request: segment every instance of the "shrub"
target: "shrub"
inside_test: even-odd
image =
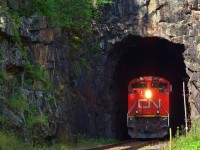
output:
[[[34,150],[34,148],[30,146],[26,145],[12,134],[13,133],[0,131],[0,149],[3,150]]]
[[[192,127],[190,131],[186,136],[184,135],[179,136],[179,133],[174,139],[173,137],[172,144],[172,150],[199,150],[200,148],[200,122],[196,122],[198,123],[194,123],[193,122]]]

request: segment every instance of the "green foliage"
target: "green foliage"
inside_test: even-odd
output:
[[[22,74],[22,81],[23,79],[25,83],[30,86],[33,85],[33,87],[31,87],[35,90],[51,90],[53,89],[53,85],[46,70],[44,66],[40,66],[39,68],[35,68],[30,62],[30,61],[27,60],[26,63],[24,72],[26,75],[25,79],[24,76],[23,78],[24,74]]]
[[[86,70],[88,70],[90,65],[88,61],[85,57],[81,57],[80,59],[80,63],[82,67]]]
[[[9,80],[9,75],[5,70],[1,69],[0,70],[0,80],[1,82],[5,80]]]
[[[11,15],[13,23],[12,29],[13,31],[12,41],[16,44],[20,46],[21,47],[22,46],[21,39],[19,32],[20,22],[20,17],[18,13],[19,12],[13,11],[12,11]]]
[[[2,60],[0,60],[0,66],[4,64],[4,61]]]
[[[31,104],[29,104],[29,112],[32,114],[37,114],[37,109],[35,105]]]
[[[91,47],[91,51],[95,53],[101,52],[100,51],[100,49],[99,42],[94,42],[96,43],[92,43]]]
[[[2,59],[3,53],[2,49],[1,51],[0,49],[0,59]]]
[[[29,105],[27,101],[27,98],[24,94],[20,93],[15,93],[15,95],[14,93],[10,99],[9,104],[9,105],[11,108],[20,110],[24,110],[29,111]]]
[[[2,105],[12,111],[13,115],[17,115],[20,112],[24,114],[25,119],[22,126],[28,132],[31,139],[36,142],[37,141],[41,142],[42,141],[42,137],[40,136],[41,126],[41,125],[48,130],[49,126],[49,122],[48,121],[49,117],[44,114],[42,115],[39,113],[35,105],[36,104],[29,104],[27,99],[29,98],[24,94],[22,93],[22,89],[20,88],[14,88],[11,94],[13,95],[8,99],[3,98],[5,97],[1,97]],[[12,120],[10,120],[10,116],[2,114],[0,114],[0,122],[2,129],[8,130],[9,129],[13,130],[12,129]],[[14,131],[19,134],[18,135],[18,136],[22,136],[22,133]],[[39,144],[42,145],[42,144],[43,143]]]
[[[20,23],[20,19],[23,15],[28,16],[35,14],[39,16],[47,16],[51,22],[51,27],[62,27],[68,34],[67,40],[70,40],[70,45],[75,49],[79,49],[83,45],[84,41],[83,39],[90,35],[91,31],[91,24],[92,20],[96,20],[101,15],[98,9],[106,3],[112,2],[109,0],[26,0],[29,1],[30,7],[29,9],[19,10],[16,11],[11,9],[0,7],[0,12],[9,12],[12,18],[13,24],[13,33],[12,42],[18,46],[21,50],[22,56],[25,61],[25,67],[18,77],[19,81],[15,78],[15,83],[12,74],[6,72],[6,70],[0,70],[0,83],[3,83],[4,87],[3,92],[1,96],[4,97],[2,102],[4,106],[8,107],[14,115],[23,112],[25,117],[24,128],[32,139],[34,142],[37,137],[40,142],[40,133],[41,125],[48,130],[49,125],[49,121],[51,118],[51,116],[41,115],[37,110],[36,106],[28,103],[26,95],[22,93],[21,88],[36,90],[52,90],[53,86],[49,76],[44,66],[34,66],[29,60],[27,55],[27,51],[23,46],[19,31]],[[15,137],[9,133],[0,132],[0,149],[6,150],[11,149],[34,149],[30,146],[28,147],[25,145]],[[85,147],[90,147],[102,144],[113,143],[108,139],[91,139],[87,137],[83,136],[78,136],[78,148],[76,146],[75,149],[79,149]],[[76,79],[80,74],[80,66],[87,70],[88,70],[90,65],[87,59],[83,56],[79,57],[79,54],[75,53],[78,57],[71,66],[71,75]],[[10,121],[7,117],[0,113],[0,125],[8,127],[6,123]],[[66,149],[71,147],[65,144],[59,144],[54,146],[46,149]],[[67,89],[65,84],[60,84],[58,88],[61,92]],[[49,98],[49,103],[53,105],[55,104],[56,98],[53,96]],[[13,89],[17,86],[20,88],[17,90]],[[0,65],[4,63],[1,59],[0,61]],[[4,55],[0,52],[0,58]],[[96,47],[94,51],[99,51]]]
[[[7,12],[8,8],[6,7],[4,7],[0,5],[0,13],[3,12]]]
[[[0,69],[0,85],[4,87],[1,94],[7,94],[5,93],[9,94],[9,91],[12,87],[13,89],[13,86],[15,83],[16,82],[14,77],[13,74],[9,73],[5,70],[4,69]]]
[[[118,141],[116,139],[108,138],[91,138],[87,136],[82,135],[78,135],[78,140],[77,142],[81,150],[82,149],[87,147],[85,146],[90,147],[94,147],[100,145],[104,145],[117,143]]]
[[[42,86],[43,84],[42,89],[46,88],[44,89],[48,90],[52,90],[53,88],[53,86],[50,79],[48,74],[47,71],[46,71],[44,66],[40,66],[39,69],[36,70],[35,79],[36,80],[40,80],[38,81],[42,82]]]
[[[34,129],[35,128],[37,124],[42,124],[46,126],[47,128],[48,126],[48,118],[46,116],[42,115],[34,115],[36,116],[32,115],[29,115],[29,116],[26,121],[26,127],[31,128],[32,128],[33,131]]]
[[[47,16],[54,21],[55,25],[59,26],[60,27],[64,27],[70,29],[80,27],[80,26],[88,23],[87,21],[91,14],[90,6],[89,1],[81,0],[29,0],[32,6],[30,10],[29,9],[30,13],[38,13],[42,15],[46,15]]]
[[[20,22],[20,13],[15,11],[10,11],[11,13],[12,19],[14,23],[13,26],[13,32],[14,34],[12,38],[13,42],[21,49],[22,57],[26,60],[25,67],[23,74],[26,74],[26,78],[23,78],[23,82],[25,82],[27,86],[28,85],[33,85],[32,89],[37,90],[52,90],[53,86],[49,78],[48,74],[43,66],[37,67],[39,68],[34,67],[28,59],[27,55],[27,51],[26,48],[24,48],[22,44],[21,39],[19,32]],[[38,5],[39,9],[41,7],[43,7],[41,3],[41,6]],[[46,1],[48,2],[52,1],[50,0],[51,1]]]
[[[80,72],[79,66],[78,62],[75,62],[71,64],[71,76],[75,79],[79,76]]]
[[[35,149],[30,146],[26,145],[12,134],[4,131],[5,132],[1,131],[0,132],[0,149],[3,150],[33,150]]]
[[[69,36],[77,42],[76,40],[80,40],[84,35],[91,32],[91,23],[92,19],[97,19],[100,15],[98,8],[107,3],[111,3],[111,0],[27,0],[29,1],[31,6],[30,9],[23,11],[22,15],[28,14],[29,15],[34,14],[38,14],[48,16],[51,21],[52,25],[59,27],[62,27],[73,34]]]
[[[44,67],[39,64],[37,68],[31,64],[27,55],[27,49],[23,45],[21,39],[20,32],[19,34],[20,20],[21,15],[19,11],[10,10],[4,10],[9,11],[12,18],[13,23],[12,30],[13,31],[12,42],[21,49],[22,55],[26,62],[24,70],[17,76],[13,77],[13,74],[9,73],[5,70],[1,69],[0,72],[0,84],[4,85],[3,86],[2,93],[2,105],[10,110],[14,115],[19,116],[19,112],[24,114],[25,120],[23,127],[28,133],[33,141],[42,141],[40,134],[41,129],[41,125],[48,129],[48,117],[44,115],[40,115],[36,107],[28,103],[27,96],[23,94],[21,88],[24,88],[34,90],[52,90],[53,85],[49,78],[48,74]],[[12,123],[9,117],[3,114],[0,114],[0,123],[2,128],[6,130],[13,130]],[[0,141],[0,149],[15,149],[15,146],[10,146],[2,145]],[[0,59],[2,59],[3,51],[0,51]],[[0,64],[4,64],[3,60],[0,60]],[[21,136],[22,136],[22,133],[15,132]],[[17,142],[13,144],[19,144]],[[27,149],[26,147],[21,149]],[[18,145],[16,145],[17,150]],[[18,76],[19,82],[17,79]],[[17,85],[18,87],[16,91]],[[34,138],[37,137],[37,139]],[[0,11],[1,13],[1,8]]]
[[[54,105],[56,100],[57,99],[53,96],[49,96],[51,97],[48,97],[48,102],[51,104],[49,105]]]
[[[3,55],[3,51],[1,49],[0,51],[0,66],[4,64],[4,61],[2,60],[3,58],[2,59]]]
[[[11,133],[9,132],[0,131],[0,149],[3,150],[68,150],[68,149],[72,150],[77,150],[89,148],[94,147],[101,145],[117,143],[118,141],[114,139],[102,138],[92,139],[88,137],[81,135],[78,136],[77,146],[70,146],[70,144],[68,143],[59,143],[49,147],[45,146],[42,147],[37,145],[35,148],[30,145],[28,145],[24,144],[21,140]]]
[[[7,119],[4,115],[0,115],[0,123],[4,123],[8,120]]]
[[[194,123],[193,122],[192,127],[190,131],[186,136],[184,135],[180,135],[179,132],[184,132],[178,130],[176,137],[177,138],[173,138],[172,143],[172,149],[175,150],[199,150],[200,146],[200,122],[196,122],[198,123]]]

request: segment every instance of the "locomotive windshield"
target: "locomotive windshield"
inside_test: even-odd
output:
[[[134,88],[147,88],[147,83],[145,82],[135,82],[137,83],[132,83],[131,87]]]
[[[167,83],[159,82],[152,82],[151,85],[152,88],[162,88],[163,89],[168,88],[168,84]]]

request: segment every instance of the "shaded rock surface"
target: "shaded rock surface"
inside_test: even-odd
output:
[[[69,68],[68,66],[69,62],[66,57],[69,52],[69,48],[66,41],[64,41],[62,37],[66,37],[65,33],[60,29],[50,27],[47,17],[38,15],[28,16],[19,18],[19,25],[15,22],[8,10],[10,9],[17,10],[28,8],[28,2],[23,0],[16,1],[8,0],[0,1],[0,70],[1,74],[0,89],[0,114],[4,116],[7,120],[4,120],[9,123],[6,128],[10,127],[16,131],[16,133],[25,139],[26,143],[32,144],[36,144],[43,141],[39,139],[47,140],[46,141],[51,143],[58,139],[67,140],[71,140],[75,139],[75,120],[71,114],[75,114],[71,96],[73,93],[68,86],[70,84],[69,77]],[[48,81],[46,81],[44,71],[41,69],[44,68],[49,75]],[[47,86],[53,84],[54,88],[49,90]],[[2,121],[0,124],[3,126]]]
[[[185,67],[188,77],[185,81],[189,81],[187,86],[189,91],[188,99],[189,103],[189,107],[191,110],[190,119],[194,121],[198,120],[200,111],[199,106],[200,103],[199,98],[199,52],[199,30],[200,28],[199,23],[200,6],[199,8],[200,1],[196,0],[181,0],[183,1],[175,0],[130,0],[126,1],[116,0],[113,3],[106,6],[102,9],[103,15],[101,20],[98,24],[93,24],[93,29],[95,34],[95,38],[99,39],[102,52],[101,60],[105,59],[107,64],[101,63],[98,67],[99,70],[103,70],[106,72],[96,76],[96,81],[100,80],[99,86],[105,87],[101,91],[99,87],[101,95],[100,99],[98,99],[99,107],[95,111],[100,115],[96,118],[99,131],[106,135],[113,135],[115,132],[115,123],[117,119],[111,114],[117,114],[118,111],[114,107],[112,101],[114,101],[111,88],[115,69],[118,62],[123,52],[113,51],[112,46],[116,45],[129,35],[145,37],[158,37],[163,38],[175,43],[183,44],[185,48],[185,52],[183,54]],[[102,131],[102,119],[99,118],[104,116],[103,124],[105,125]]]
[[[72,63],[71,62],[69,55],[76,55],[73,48],[69,48],[69,42],[66,38],[65,32],[60,29],[51,28],[47,18],[35,15],[27,17],[20,17],[19,33],[30,61],[34,66],[43,65],[49,74],[51,80],[54,84],[54,88],[51,92],[43,91],[34,91],[29,89],[23,88],[23,92],[27,96],[28,102],[37,106],[37,111],[41,114],[53,115],[55,118],[50,121],[50,130],[44,130],[45,137],[49,136],[53,137],[57,135],[64,136],[67,134],[73,136],[77,128],[79,132],[95,137],[99,136],[110,137],[117,137],[116,124],[121,122],[117,121],[118,111],[114,104],[113,76],[118,62],[123,52],[112,49],[125,38],[130,35],[145,37],[158,37],[163,38],[175,43],[184,44],[185,48],[185,52],[183,53],[186,70],[188,77],[189,101],[191,109],[191,120],[197,120],[200,116],[200,96],[199,92],[200,82],[199,74],[200,58],[200,40],[199,35],[200,25],[200,1],[195,0],[115,0],[112,3],[107,5],[101,10],[103,15],[99,22],[93,22],[92,26],[93,30],[93,40],[99,41],[100,51],[95,52],[87,52],[85,57],[88,62],[87,66],[82,59]],[[0,12],[0,33],[1,69],[6,70],[13,74],[20,73],[24,68],[27,62],[24,60],[22,51],[11,39],[14,34],[13,28],[14,24],[9,14],[4,12]],[[2,109],[3,103],[0,107],[9,118],[14,118],[13,126],[22,127],[24,120],[23,112],[15,113],[6,108]],[[29,6],[22,0],[15,1],[9,0],[2,0],[0,5],[15,10]],[[47,100],[49,95],[53,95],[58,100],[50,104]],[[79,66],[81,61],[86,67],[86,70]],[[1,83],[1,91],[5,84]],[[26,130],[23,134],[26,135]]]

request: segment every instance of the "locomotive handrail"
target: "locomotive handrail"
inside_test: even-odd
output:
[[[161,107],[165,110],[168,115],[168,127],[169,125],[169,113],[162,105],[161,103]]]
[[[133,106],[131,108],[127,114],[129,114],[134,108],[136,104],[136,101]]]
[[[134,104],[128,112],[127,115],[127,126],[128,124],[128,116],[130,113],[134,108],[136,104],[136,101]]]
[[[167,114],[169,114],[169,112],[162,106],[162,102],[161,104],[161,107],[164,109]]]

